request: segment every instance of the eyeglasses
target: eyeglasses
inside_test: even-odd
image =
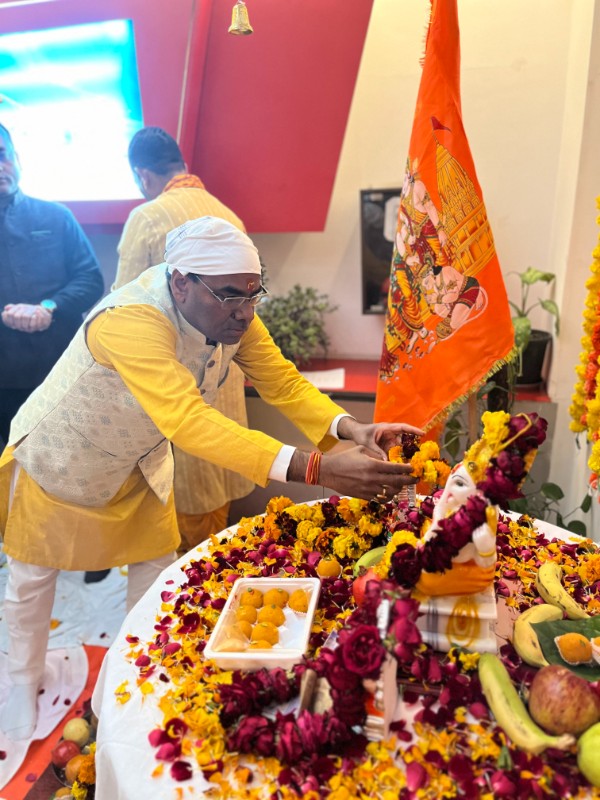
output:
[[[255,308],[269,293],[261,284],[260,290],[256,293],[248,297],[242,296],[233,296],[221,297],[217,294],[196,274],[188,273],[191,278],[197,282],[201,283],[223,307],[234,308],[241,308],[246,302]]]

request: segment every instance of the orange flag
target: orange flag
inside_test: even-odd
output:
[[[427,34],[424,62],[399,209],[375,412],[375,420],[404,421],[426,428],[470,395],[513,354],[514,336],[507,296],[482,195],[461,118],[459,29],[456,0],[432,0],[431,18]]]

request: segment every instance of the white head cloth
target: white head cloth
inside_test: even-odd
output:
[[[170,273],[175,269],[184,274],[191,273],[208,276],[247,273],[261,275],[261,266],[257,249],[249,237],[229,222],[216,217],[207,216],[188,221],[167,234],[164,258]]]

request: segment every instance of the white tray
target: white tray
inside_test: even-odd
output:
[[[254,577],[238,579],[235,583],[221,614],[204,650],[204,655],[222,669],[255,671],[264,667],[270,669],[277,667],[288,669],[300,662],[307,648],[312,623],[320,591],[320,580],[316,578],[287,578]],[[241,593],[249,587],[253,587],[264,593],[270,589],[277,588],[284,589],[290,593],[299,589],[305,590],[309,596],[308,608],[305,614],[295,612],[287,606],[283,609],[286,621],[279,628],[280,641],[270,650],[244,650],[223,652],[218,649],[221,642],[229,635],[227,630],[236,622],[235,612],[238,606]]]

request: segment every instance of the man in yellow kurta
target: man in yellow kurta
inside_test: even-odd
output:
[[[0,716],[0,726],[11,738],[30,738],[36,726],[36,697],[42,679],[57,570],[97,570],[129,563],[128,606],[132,605],[173,558],[179,539],[173,495],[173,461],[170,443],[193,455],[234,470],[265,487],[271,479],[322,483],[343,494],[367,498],[388,490],[391,496],[413,480],[409,465],[390,463],[385,456],[402,431],[421,432],[402,423],[361,424],[303,379],[292,363],[284,359],[253,309],[263,296],[259,255],[251,240],[231,223],[209,216],[181,225],[168,235],[164,262],[104,298],[92,311],[55,367],[14,418],[7,450],[0,459],[0,521],[9,570],[4,610],[9,632],[8,668],[14,686]],[[315,459],[260,432],[242,427],[211,406],[233,360],[265,400],[276,407],[322,450],[329,450],[338,438],[353,440],[357,447],[321,456],[320,477],[315,475]]]
[[[199,177],[188,173],[178,143],[160,127],[148,126],[137,132],[130,142],[128,153],[129,162],[141,192],[148,201],[132,211],[126,223],[118,246],[119,260],[113,290],[138,277],[147,268],[162,263],[167,233],[187,221],[209,215],[227,220],[241,230],[245,230],[243,223],[235,213],[207,191]],[[175,471],[174,496],[181,542],[179,552],[183,554],[213,533],[219,532],[227,526],[230,502],[251,492],[255,485],[239,474],[191,456],[180,448],[174,448]],[[236,364],[232,364],[226,380],[220,388],[214,406],[225,415],[247,427],[243,374]]]

